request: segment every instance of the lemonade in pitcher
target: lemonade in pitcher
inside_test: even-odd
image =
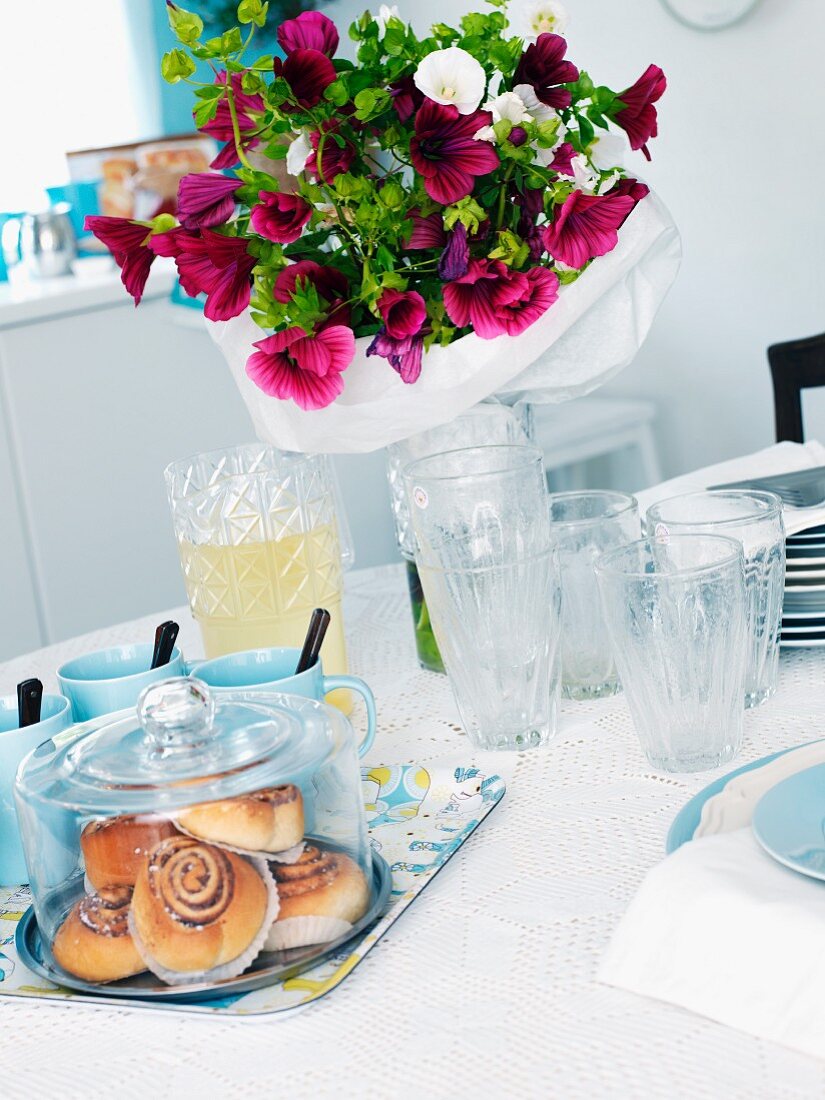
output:
[[[325,673],[333,675],[347,673],[342,606],[343,574],[341,541],[329,466],[323,457],[292,454],[259,444],[196,457],[169,467],[166,474],[181,562],[192,612],[201,629],[207,658],[266,646],[302,646],[313,608],[325,607],[332,619],[321,651]],[[347,712],[352,708],[349,691],[334,691],[327,699]]]

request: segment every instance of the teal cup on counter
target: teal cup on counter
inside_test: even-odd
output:
[[[24,728],[19,727],[17,695],[0,697],[0,886],[16,886],[29,881],[23,854],[13,796],[14,779],[20,762],[39,745],[71,725],[72,715],[69,699],[61,695],[43,694],[40,721]]]
[[[134,707],[142,690],[153,683],[170,677],[184,675],[184,662],[180,651],[176,646],[168,663],[156,669],[150,669],[154,648],[152,643],[122,645],[92,652],[65,662],[56,673],[61,690],[71,703],[75,721],[81,722],[123,709]]]
[[[256,691],[297,695],[323,702],[328,693],[340,690],[354,691],[364,699],[367,711],[367,732],[358,749],[359,756],[363,757],[373,744],[376,728],[376,716],[374,696],[368,685],[360,678],[348,675],[324,676],[321,658],[305,671],[296,675],[295,670],[301,653],[300,649],[287,647],[270,647],[229,654],[201,662],[193,662],[189,667],[190,674],[203,682],[214,691]]]

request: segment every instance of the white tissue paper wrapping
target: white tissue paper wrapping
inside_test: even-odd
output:
[[[303,411],[296,404],[266,395],[246,376],[245,367],[254,343],[265,336],[247,313],[227,322],[209,322],[210,332],[229,364],[260,439],[284,449],[306,452],[367,453],[449,421],[494,393],[509,404],[524,396],[537,403],[555,403],[589,393],[630,363],[645,340],[656,313],[678,271],[681,254],[679,234],[665,205],[652,193],[638,205],[619,233],[619,243],[611,253],[596,260],[577,281],[561,289],[558,301],[520,336],[483,340],[473,333],[445,348],[433,347],[425,356],[421,376],[414,385],[406,385],[384,359],[365,356],[371,337],[357,339],[355,359],[344,374],[345,390],[333,404],[321,410]]]

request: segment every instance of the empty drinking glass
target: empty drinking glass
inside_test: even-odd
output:
[[[583,491],[552,494],[550,498],[551,537],[557,550],[560,575],[562,608],[561,655],[562,691],[567,698],[580,700],[614,695],[621,689],[605,626],[598,586],[594,571],[594,562],[603,552],[638,539],[641,533],[637,500],[624,493],[605,491]]]
[[[652,765],[668,772],[694,772],[716,767],[732,759],[741,746],[744,720],[742,701],[747,653],[747,624],[743,551],[739,542],[726,537],[686,534],[638,541],[604,554],[595,564],[607,627],[628,705],[644,752]]]
[[[749,652],[745,683],[745,706],[749,708],[760,705],[775,692],[778,678],[779,644],[785,573],[785,535],[782,503],[779,497],[769,492],[742,490],[716,490],[690,493],[662,501],[648,509],[646,520],[648,533],[700,533],[724,535],[738,540],[744,549],[749,634],[748,647]]]
[[[543,456],[538,447],[502,445],[471,448],[434,455],[411,464],[404,473],[416,542],[416,559],[436,638],[463,722],[473,744],[482,749],[520,749],[543,744],[555,734],[559,691],[558,643],[559,625],[559,595],[554,551],[551,546]]]

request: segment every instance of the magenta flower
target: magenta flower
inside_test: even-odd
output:
[[[228,320],[240,314],[249,304],[251,288],[251,275],[257,259],[247,252],[247,243],[244,238],[227,236],[210,229],[193,232],[179,228],[153,237],[151,243],[157,255],[174,256],[181,285],[188,295],[194,297],[202,293],[206,295],[204,314],[210,321]]]
[[[262,237],[277,243],[287,244],[293,242],[299,238],[312,213],[312,208],[300,195],[266,191],[259,191],[259,203],[252,207],[250,221],[252,229]]]
[[[618,230],[637,202],[631,195],[613,192],[602,195],[587,195],[577,190],[570,195],[555,214],[553,221],[543,229],[544,247],[553,258],[573,268],[579,269],[593,258],[607,254],[616,246],[618,239]]]
[[[136,307],[140,302],[156,252],[148,244],[152,231],[151,225],[119,217],[87,216],[84,223],[85,230],[89,231],[108,248],[121,270],[121,280],[128,293],[134,298]]]
[[[337,132],[340,126],[340,120],[334,119],[322,124],[324,139],[322,154],[321,173],[323,180],[328,183],[333,181],[338,174],[348,171],[356,155],[356,149],[351,141],[343,139],[343,145],[339,146],[332,134]],[[318,156],[322,134],[321,130],[315,130],[310,133],[310,142],[313,150],[306,162],[305,169],[313,179],[319,179]]]
[[[284,77],[298,106],[287,101],[281,104],[281,109],[288,112],[300,109],[306,110],[314,107],[322,100],[325,89],[336,80],[337,76],[333,63],[325,54],[316,49],[299,48],[288,54],[285,61],[278,57],[274,58],[273,69],[276,75]]]
[[[557,109],[570,107],[571,102],[571,93],[560,85],[577,81],[579,77],[579,69],[564,57],[567,47],[566,40],[557,34],[543,33],[524,51],[513,78],[513,85],[528,84],[533,87],[536,95],[544,104]]]
[[[352,361],[355,353],[355,339],[352,330],[344,326],[338,325],[325,328],[309,337],[300,327],[293,327],[254,343],[259,350],[251,355],[246,364],[246,374],[265,393],[283,400],[291,398],[301,409],[310,410],[324,408],[333,402],[343,389],[342,373]]]
[[[250,134],[257,129],[257,118],[264,110],[264,102],[259,94],[247,94],[242,89],[242,73],[233,73],[231,84],[242,144],[245,149],[253,148],[259,144],[259,140]],[[239,160],[235,146],[231,114],[228,103],[225,98],[219,101],[215,117],[199,129],[219,142],[227,143],[210,165],[214,169],[232,168]],[[215,83],[226,84],[227,75],[226,71],[221,71],[216,78]]]
[[[426,98],[415,119],[415,134],[410,143],[410,155],[414,167],[424,179],[425,189],[432,199],[445,205],[452,204],[471,194],[476,177],[493,171],[499,166],[499,157],[489,142],[473,139],[478,130],[491,124],[493,118],[489,112],[479,111],[461,116],[456,107],[449,104],[438,104]]]
[[[650,190],[648,186],[633,178],[627,178],[619,181],[614,185],[608,193],[608,195],[615,195],[628,196],[633,200],[633,204],[625,215],[620,224],[624,224],[624,222],[638,203],[648,195]]]
[[[445,281],[452,281],[466,274],[469,265],[470,251],[466,227],[459,221],[449,233],[446,246],[441,255],[438,266],[438,276]]]
[[[182,178],[179,185],[177,209],[181,224],[186,228],[193,229],[224,224],[231,218],[235,205],[234,193],[243,185],[241,180],[227,177],[217,173],[204,172],[190,174]]]
[[[393,100],[393,105],[399,119],[404,124],[424,102],[424,96],[415,83],[413,76],[409,75],[396,81],[388,86],[388,90]]]
[[[419,334],[401,339],[392,338],[383,327],[372,341],[366,353],[368,357],[378,355],[386,358],[392,367],[400,376],[403,382],[410,384],[416,382],[422,370],[424,336]]]
[[[621,109],[612,114],[613,121],[627,132],[632,150],[641,149],[647,160],[651,159],[647,146],[647,142],[658,135],[657,111],[653,104],[659,100],[666,89],[667,83],[665,75],[660,67],[651,64],[635,83],[617,96],[617,104]]]
[[[572,161],[576,154],[574,147],[569,142],[564,142],[555,149],[553,161],[549,165],[550,169],[560,174],[572,177],[574,173]]]
[[[418,209],[413,209],[408,212],[407,218],[413,223],[413,230],[404,247],[410,250],[437,248],[441,249],[445,247],[447,240],[447,235],[443,225],[443,219],[441,213],[437,211],[423,217]]]
[[[426,319],[426,306],[423,298],[418,292],[412,291],[403,292],[397,289],[385,288],[378,300],[377,306],[383,320],[386,333],[395,340],[403,340],[419,333]]]
[[[485,339],[491,339],[503,334],[518,335],[533,323],[556,301],[558,294],[558,279],[554,272],[536,266],[525,273],[512,270],[499,260],[480,259],[470,261],[467,274],[444,286],[443,295],[446,311],[452,322],[461,328],[471,325],[478,336]]]
[[[339,325],[349,325],[350,311],[346,301],[349,295],[349,285],[346,276],[336,268],[326,265],[322,266],[313,261],[303,260],[289,265],[278,274],[273,289],[273,297],[275,301],[286,304],[291,302],[299,280],[314,286],[323,305],[327,309],[328,323]]]
[[[277,30],[278,43],[287,55],[299,49],[307,49],[316,50],[331,58],[336,52],[339,42],[339,34],[334,22],[318,11],[305,11],[293,19],[284,21]]]

